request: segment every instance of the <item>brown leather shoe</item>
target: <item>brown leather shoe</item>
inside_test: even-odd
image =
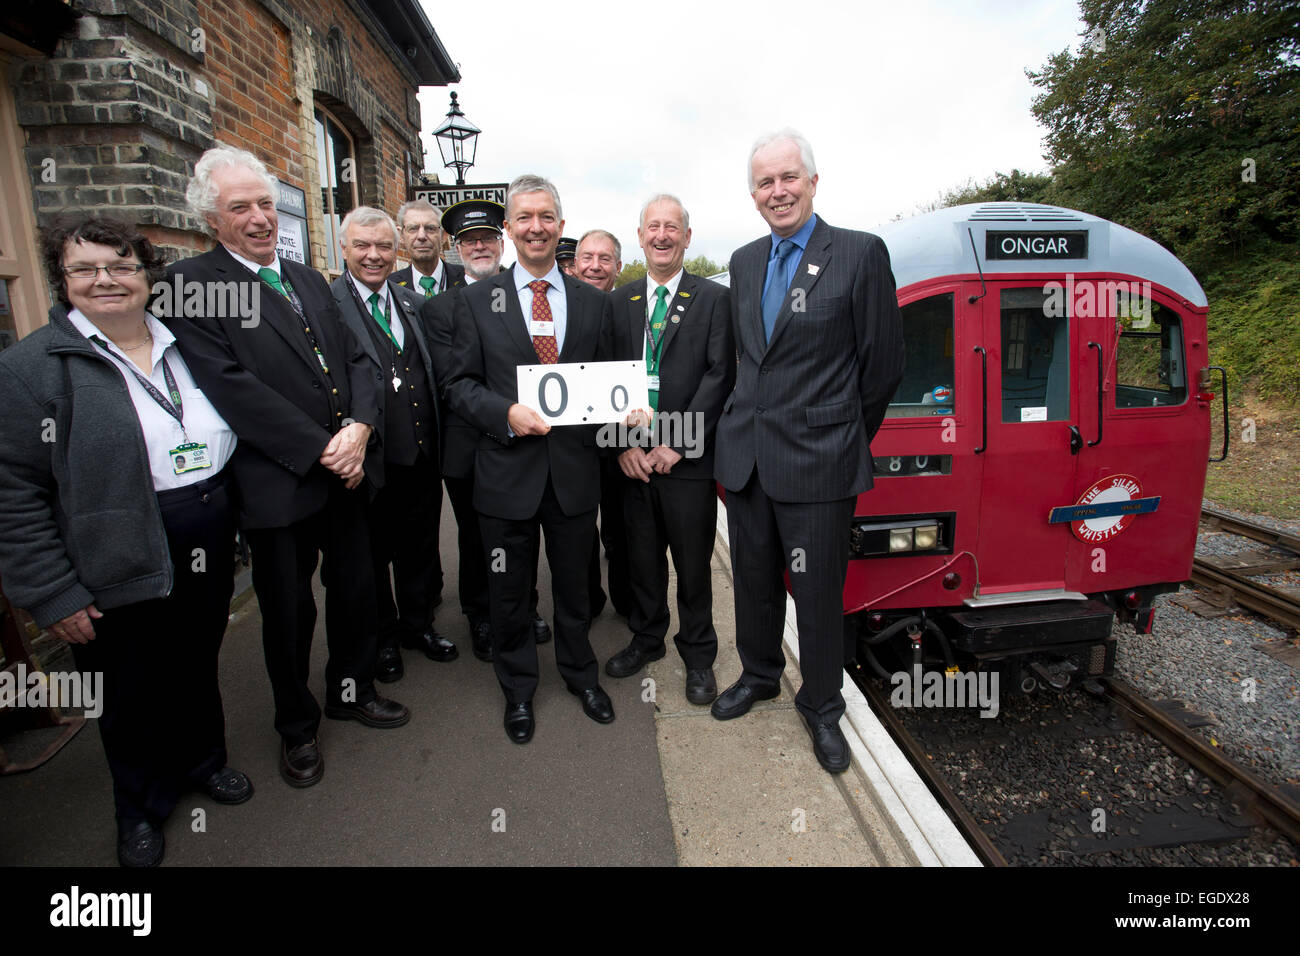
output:
[[[302,788],[312,786],[320,780],[323,775],[323,759],[318,746],[317,740],[313,738],[310,742],[291,748],[283,740],[280,762],[280,771],[283,778],[291,787]]]

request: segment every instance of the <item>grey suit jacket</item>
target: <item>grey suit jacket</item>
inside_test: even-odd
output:
[[[793,502],[831,501],[856,495],[872,487],[869,442],[881,424],[888,404],[902,377],[903,361],[901,318],[886,246],[876,235],[831,227],[819,217],[777,318],[770,341],[765,340],[760,303],[771,244],[770,234],[735,251],[730,264],[732,316],[738,355],[736,388],[725,403],[716,436],[715,478],[731,491],[743,488],[756,468],[763,491],[774,500]]]
[[[375,320],[359,306],[346,274],[333,281],[330,288],[345,323],[359,342],[366,356],[380,394],[390,387],[390,369],[387,359],[380,359],[367,325]],[[415,341],[405,343],[408,350],[414,344],[422,362],[433,399],[436,425],[433,431],[441,444],[441,414],[439,386],[421,312],[425,300],[423,296],[399,285],[390,277],[387,285],[395,307],[401,308],[408,327],[413,333]],[[383,485],[383,454],[368,455],[366,463],[367,474],[376,471],[373,477],[377,486]],[[380,399],[375,432],[382,444],[385,434],[384,400]]]

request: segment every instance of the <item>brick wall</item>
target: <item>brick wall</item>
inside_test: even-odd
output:
[[[395,214],[406,193],[406,150],[422,167],[414,77],[370,31],[378,28],[363,5],[345,0],[73,0],[80,14],[75,35],[64,38],[51,58],[26,62],[19,70],[14,88],[18,119],[27,136],[26,156],[39,225],[46,225],[58,212],[108,209],[139,224],[174,257],[210,247],[201,222],[185,209],[184,190],[198,155],[218,141],[252,150],[283,180],[306,191],[313,265],[324,266],[321,197],[315,158],[313,104],[324,102],[355,138],[359,199]]]

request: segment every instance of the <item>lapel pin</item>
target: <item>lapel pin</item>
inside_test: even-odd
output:
[[[680,312],[684,312],[684,306],[679,304],[676,309]]]
[[[808,274],[812,276],[816,276],[818,274],[820,267],[814,264],[808,264],[807,269]]]
[[[691,293],[683,291],[679,292],[679,296],[685,298],[689,298]]]
[[[636,295],[632,297],[631,296],[631,301],[638,301],[643,297],[640,295]]]
[[[680,316],[675,314],[671,316],[671,321],[675,324],[680,323]]]

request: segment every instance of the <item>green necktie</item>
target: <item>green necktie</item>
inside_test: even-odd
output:
[[[400,353],[401,349],[391,330],[389,323],[385,318],[383,313],[379,307],[379,297],[378,293],[372,293],[368,300],[373,316],[375,320],[383,330],[395,347]]]
[[[264,267],[258,270],[259,277],[268,283],[278,292],[288,298],[288,293],[277,272],[273,269],[269,267]]]
[[[422,276],[419,281],[419,285],[423,288],[425,297],[428,298],[434,297],[437,293],[434,288],[436,280],[430,276]]]
[[[653,349],[650,340],[646,344],[646,361],[648,374],[658,376],[659,366],[667,309],[666,298],[669,290],[664,286],[658,286],[655,293],[657,300],[650,321],[651,336],[654,344]],[[657,411],[659,389],[648,389],[648,396],[652,411]]]

